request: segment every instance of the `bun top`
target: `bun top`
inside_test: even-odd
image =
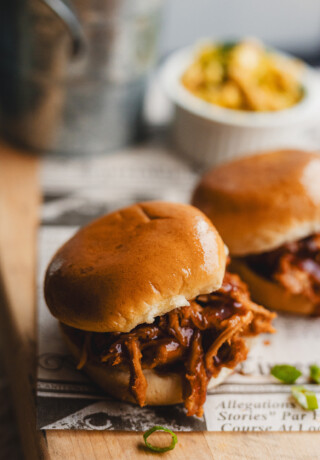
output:
[[[268,251],[280,246],[285,243],[299,239],[320,231],[320,155],[316,153],[293,150],[283,150],[262,153],[257,155],[245,157],[218,167],[205,174],[195,190],[192,202],[206,214],[214,223],[228,247],[232,255],[244,255]]]
[[[200,294],[215,291],[221,286],[225,270],[226,258],[224,243],[208,218],[197,209],[189,205],[160,202],[145,202],[116,211],[97,220],[80,230],[58,250],[48,266],[45,279],[45,298],[51,313],[62,322],[70,326],[88,331],[105,332],[128,332],[139,324],[153,322],[155,317],[166,313],[177,307],[188,305],[188,301]]]

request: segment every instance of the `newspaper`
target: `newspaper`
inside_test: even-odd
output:
[[[38,292],[38,368],[37,395],[38,427],[44,429],[127,430],[145,430],[157,423],[178,431],[320,431],[320,411],[304,411],[292,400],[290,386],[279,383],[269,374],[272,365],[284,363],[294,365],[303,371],[303,376],[297,381],[317,393],[320,403],[320,386],[308,384],[309,364],[320,363],[319,342],[320,318],[303,318],[292,316],[280,315],[275,322],[278,334],[260,336],[256,339],[249,356],[223,384],[208,393],[203,418],[187,417],[183,405],[159,407],[140,407],[115,400],[102,393],[83,373],[75,369],[75,364],[61,338],[57,321],[50,315],[43,297],[43,279],[46,266],[56,249],[70,237],[79,227],[96,217],[136,201],[158,199],[183,202],[189,202],[191,192],[198,178],[197,174],[181,160],[173,157],[165,148],[147,145],[111,155],[88,159],[46,160],[43,169],[44,202],[42,212],[42,223],[39,234]]]

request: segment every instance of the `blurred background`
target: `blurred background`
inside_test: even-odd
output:
[[[268,45],[292,53],[313,65],[320,64],[320,3],[316,0],[284,0],[263,2],[228,0],[198,0],[196,4],[190,0],[105,0],[88,2],[81,0],[2,0],[0,7],[0,132],[9,141],[34,151],[77,155],[82,154],[100,154],[129,144],[146,135],[143,117],[143,101],[146,91],[148,79],[171,52],[205,37],[220,41],[237,40],[248,36],[260,39]],[[153,120],[164,122],[164,118],[154,114],[162,108],[152,103]]]
[[[215,39],[237,38],[245,36],[253,36],[258,37],[269,44],[304,58],[306,60],[315,64],[320,64],[320,3],[316,0],[273,0],[265,1],[243,0],[197,0],[196,4],[191,0],[169,0],[165,6],[160,52],[164,55],[178,47],[185,46],[192,43],[200,37],[211,37]]]

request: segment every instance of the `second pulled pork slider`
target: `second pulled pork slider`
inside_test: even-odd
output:
[[[60,321],[64,338],[71,351],[87,374],[108,393],[120,399],[144,405],[164,405],[184,402],[189,415],[202,415],[207,388],[221,382],[247,355],[247,338],[262,332],[272,332],[272,314],[251,301],[246,287],[237,276],[225,272],[227,255],[224,244],[210,220],[200,211],[192,206],[162,202],[148,202],[131,206],[105,216],[78,231],[54,256],[48,267],[45,280],[45,296],[49,309]]]
[[[247,157],[220,166],[205,174],[195,191],[192,202],[213,220],[219,232],[229,248],[232,259],[232,267],[248,285],[253,298],[267,307],[299,314],[320,315],[320,154],[295,150],[282,150],[269,152]]]

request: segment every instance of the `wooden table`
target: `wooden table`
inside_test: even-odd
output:
[[[155,454],[148,452],[144,447],[141,433],[111,432],[55,431],[40,432],[35,430],[35,402],[36,336],[36,307],[35,286],[36,234],[41,193],[39,185],[39,167],[41,160],[12,148],[2,143],[0,147],[0,267],[1,271],[0,296],[0,331],[6,344],[5,361],[7,372],[10,379],[25,458],[29,460],[45,459],[58,460],[118,460],[127,458],[138,459],[155,459]],[[206,459],[230,460],[241,459],[296,459],[311,460],[320,459],[320,436],[316,433],[199,433],[178,433],[178,444],[174,450],[163,455],[167,460]]]

